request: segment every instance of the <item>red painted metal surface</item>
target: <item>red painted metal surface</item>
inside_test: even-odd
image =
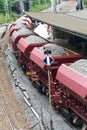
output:
[[[82,98],[86,99],[87,101],[86,97],[87,99],[87,77],[83,75],[78,72],[77,72],[71,68],[65,65],[62,65],[57,72],[56,79],[62,83],[68,88],[71,90],[72,90],[72,92],[77,94],[78,95]]]
[[[54,54],[53,59],[54,57],[54,62],[56,62],[58,66],[59,66],[64,63],[72,63],[79,59],[83,58],[82,57],[80,54],[76,53],[76,54],[73,53],[69,55],[65,55],[59,56],[60,55],[56,56]]]
[[[17,50],[18,58],[18,64],[19,66],[23,64],[27,66],[28,68],[28,64],[29,60],[24,56],[20,50]]]
[[[28,16],[27,20],[28,20],[31,25],[32,23],[32,21]]]
[[[26,22],[28,21],[23,21],[22,23],[30,27],[30,23]]]
[[[30,24],[32,24],[32,20],[28,17],[26,17],[25,16],[24,21],[26,21]]]
[[[30,39],[32,39],[32,37],[36,34],[32,35],[31,35],[27,37],[27,39],[25,38],[21,38],[18,42],[17,46],[20,51],[27,57],[30,58],[30,53],[34,47],[39,47],[46,44],[48,42],[46,41],[47,42],[37,43],[39,42],[35,43],[37,42],[33,43],[29,42],[29,40]],[[37,35],[37,37],[38,37],[38,36]],[[29,38],[29,39],[28,39],[28,38]]]
[[[21,22],[25,25],[26,25],[27,28],[31,29],[31,24],[26,21],[23,21],[25,22]]]
[[[21,26],[26,28],[26,26],[23,22],[22,24],[22,20],[20,24],[18,23],[14,24],[16,23],[12,24],[12,25],[9,30],[10,36],[11,36],[14,31],[21,29]],[[18,25],[19,25],[19,26],[18,27]]]
[[[17,44],[18,42],[21,37],[26,37],[35,33],[30,30],[29,29],[29,33],[27,28],[23,29],[20,29],[13,32],[12,35],[11,40],[12,38],[13,50],[16,51],[17,51]]]
[[[26,51],[30,44],[28,43],[27,42],[24,38],[21,38],[18,43],[17,46],[22,53],[26,54]]]
[[[42,68],[46,67],[45,66],[45,63],[44,65],[43,61],[46,56],[47,55],[43,55],[45,54],[40,50],[38,48],[34,48],[31,53],[30,55],[30,59],[36,64]]]
[[[11,36],[13,32],[20,29],[21,28],[15,28],[15,24],[11,26],[9,30],[10,36]]]
[[[9,31],[11,27],[16,25],[16,22],[14,22],[10,25],[9,29]]]
[[[16,51],[17,51],[17,44],[19,40],[22,36],[20,35],[18,35],[17,31],[14,31],[12,34],[12,38],[11,36],[12,40],[13,50]]]
[[[14,43],[14,44],[18,42],[18,38],[22,37],[20,36],[22,35],[19,36],[17,32],[18,31],[14,31],[11,38],[13,43]]]
[[[80,54],[76,53],[74,55],[74,51],[73,53],[69,55],[64,55],[66,56],[62,55],[64,56],[55,55],[51,56],[53,57],[55,66],[59,66],[63,63],[71,63],[76,61],[77,60],[82,58],[82,56]],[[32,61],[42,68],[46,67],[45,66],[43,62],[43,61],[46,56],[46,55],[37,48],[35,48],[31,53],[30,57]],[[38,56],[38,54],[39,54],[39,55]]]
[[[23,29],[15,30],[12,35],[12,40],[14,43],[15,45],[18,41],[18,39],[20,39],[22,37],[26,37],[32,34],[34,34],[31,30],[31,32],[26,31],[29,29],[25,28],[25,31],[22,33],[18,32]]]
[[[52,91],[52,96],[53,96],[52,100],[54,100],[60,97],[61,93],[59,88],[58,90],[59,86],[58,86],[56,90],[56,87],[54,87],[54,84],[56,76],[57,71],[59,67],[62,63],[68,63],[76,61],[76,59],[80,59],[81,57],[82,56],[77,53],[73,52],[69,54],[71,54],[72,55],[67,55],[63,56],[55,55],[51,56],[54,58],[54,62],[53,63],[50,67],[50,73],[51,71],[50,75],[51,77],[50,82],[52,83],[51,87]],[[44,63],[43,60],[45,59],[46,55],[43,51],[39,50],[39,48],[34,48],[31,53],[30,56],[30,58],[32,62],[32,66],[34,65],[34,69],[32,68],[32,72],[37,72],[36,73],[38,74],[38,79],[42,82],[43,86],[42,88],[46,89],[48,88],[47,85],[48,87],[47,74],[47,69],[48,69]],[[58,107],[59,103],[57,100],[56,104],[58,108],[59,106]],[[59,94],[57,96],[55,93],[55,92]],[[54,95],[53,93],[54,89],[55,89]],[[36,67],[36,71],[35,71],[35,67]]]

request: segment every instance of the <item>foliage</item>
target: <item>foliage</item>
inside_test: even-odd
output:
[[[84,0],[84,4],[86,8],[87,6],[87,0]]]
[[[30,7],[29,8],[33,10],[31,11],[35,10],[33,11],[37,10],[36,11],[42,10],[49,7],[50,6],[49,2],[50,3],[52,2],[50,0],[25,0],[24,3],[25,7],[26,6],[25,8],[26,8]],[[12,10],[14,13],[16,9],[18,14],[19,12],[20,14],[20,1],[18,0],[7,0],[8,2],[8,6],[5,2],[7,1],[5,0],[0,0],[0,13],[5,13],[6,11],[6,6],[8,9],[9,14]],[[25,5],[25,1],[26,1],[26,5]]]
[[[33,3],[32,4],[30,7],[30,11],[37,12],[41,11],[50,7],[51,5],[50,1],[48,0],[43,1],[39,0],[40,1],[36,1]],[[39,2],[41,3],[38,3]],[[38,6],[38,4],[39,4],[39,5]]]
[[[3,12],[3,14],[5,10],[4,1],[4,0],[0,0],[0,12]]]
[[[51,0],[34,0],[32,1],[33,5],[42,4],[47,3]]]
[[[6,20],[6,16],[5,18],[3,14],[0,14],[0,24],[4,23]]]
[[[6,23],[16,20],[18,16],[18,14],[11,12],[8,18],[6,18],[6,16],[2,14],[0,14],[0,24]]]
[[[21,2],[17,1],[12,3],[14,4],[11,6],[11,11],[15,12],[19,14],[20,14],[21,10],[20,12],[20,3]]]
[[[19,1],[17,0],[8,0],[8,8],[9,16],[7,19],[5,12],[6,14],[6,8],[5,7],[7,6],[5,2],[7,1],[5,0],[0,0],[0,23],[3,23],[11,21],[15,19],[16,17],[17,19],[18,14],[17,13],[13,13],[12,8],[15,2],[15,1]],[[35,11],[33,12],[37,11],[40,11],[45,9],[49,7],[50,7],[51,3],[50,0],[27,0],[25,1],[29,2],[29,7],[30,7],[29,11]],[[17,5],[15,6],[19,8],[19,6]]]

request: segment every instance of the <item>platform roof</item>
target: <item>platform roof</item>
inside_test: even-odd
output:
[[[58,28],[63,31],[77,36],[87,39],[87,19],[82,19],[84,18],[74,16],[69,14],[59,13],[54,13],[56,14],[52,13],[39,12],[37,13],[31,12],[27,13],[29,12],[25,13],[31,18],[33,18],[40,21],[51,25]]]

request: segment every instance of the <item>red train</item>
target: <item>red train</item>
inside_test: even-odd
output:
[[[79,54],[75,52],[57,45],[45,39],[34,33],[33,29],[31,28],[32,26],[32,20],[27,17],[29,16],[22,16],[22,18],[19,18],[16,22],[11,25],[9,30],[10,32],[11,42],[13,47],[13,51],[15,52],[18,59],[18,64],[26,74],[32,82],[34,86],[44,93],[45,94],[49,96],[48,89],[48,75],[47,71],[49,67],[45,65],[43,61],[47,56],[44,49],[49,49],[50,47],[51,56],[54,60],[54,61],[50,67],[50,79],[51,93],[52,103],[57,113],[59,111],[72,123],[76,125],[81,125],[82,129],[85,130],[87,129],[87,82],[87,77],[82,74],[80,74],[79,70],[78,72],[72,67],[76,62],[77,60],[81,61],[82,56]],[[82,64],[84,63],[82,60]]]

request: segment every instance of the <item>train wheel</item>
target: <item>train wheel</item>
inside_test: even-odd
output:
[[[67,108],[61,107],[60,106],[59,111],[62,115],[68,122],[72,123],[73,119],[73,114],[69,112]]]
[[[46,94],[45,89],[44,85],[43,87],[42,85],[42,91],[45,95]]]
[[[15,58],[18,59],[18,55],[16,53]]]
[[[49,96],[49,92],[47,88],[45,91],[46,91],[46,96]]]
[[[83,124],[83,120],[80,118],[79,117],[75,123],[73,121],[72,124],[76,127],[82,127]]]
[[[27,65],[22,64],[21,67],[22,70],[25,74],[27,69],[26,66]]]

